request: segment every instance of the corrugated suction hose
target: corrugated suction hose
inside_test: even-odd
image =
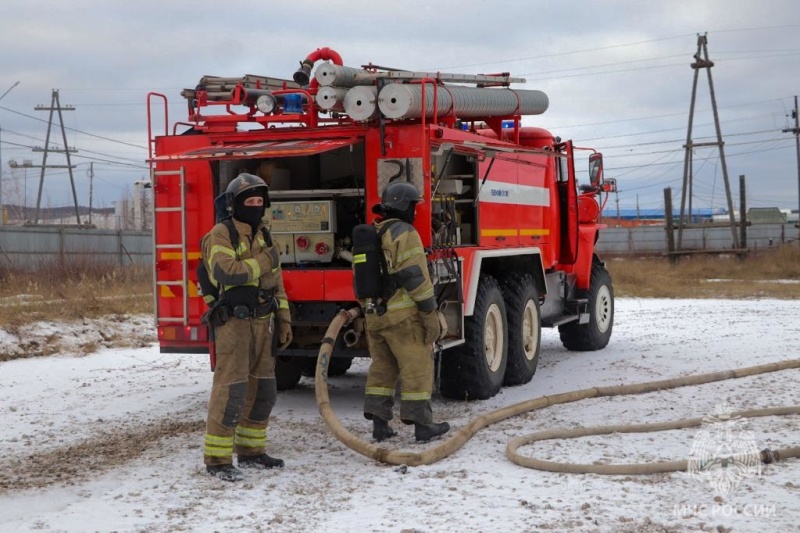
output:
[[[738,369],[621,386],[597,387],[537,398],[512,405],[476,417],[449,438],[433,447],[418,453],[389,449],[361,439],[342,426],[332,409],[328,393],[327,370],[335,340],[343,326],[349,323],[361,313],[358,308],[340,311],[329,325],[319,351],[315,380],[316,398],[321,415],[332,433],[349,448],[367,457],[387,464],[415,466],[434,463],[456,452],[479,430],[492,424],[520,414],[554,405],[568,403],[590,398],[639,394],[696,385],[778,371],[800,368],[800,359],[791,360]],[[653,424],[606,426],[565,430],[550,430],[512,439],[507,446],[506,455],[513,462],[521,466],[555,472],[588,473],[620,475],[643,474],[688,470],[687,461],[622,465],[586,465],[545,461],[522,456],[516,452],[519,447],[536,441],[614,433],[646,432],[697,426],[701,424],[702,418]],[[746,417],[800,414],[800,405],[738,412],[731,415]],[[761,452],[762,463],[800,457],[800,446],[776,450],[765,450]]]

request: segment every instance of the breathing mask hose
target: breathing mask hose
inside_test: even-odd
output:
[[[335,341],[342,328],[360,315],[360,308],[339,311],[325,332],[318,356],[315,379],[316,400],[322,417],[334,436],[349,448],[366,457],[388,464],[415,466],[434,463],[456,452],[478,431],[487,426],[514,416],[553,405],[568,403],[590,398],[638,394],[703,384],[771,372],[800,368],[800,359],[790,360],[738,369],[621,386],[597,387],[536,398],[481,415],[473,419],[448,439],[420,453],[391,450],[363,440],[346,429],[337,418],[330,404],[327,376],[329,363]],[[619,432],[642,431],[642,426],[665,426],[646,430],[671,429],[679,424],[697,425],[694,420],[630,426],[621,425],[575,430],[576,435],[562,435],[563,431],[555,430],[542,437],[540,433],[517,438],[509,442],[506,455],[511,461],[521,466],[557,472],[590,472],[602,474],[642,474],[687,470],[686,461],[678,461],[637,465],[579,465],[542,461],[520,456],[516,450],[521,446],[537,440]],[[761,462],[768,463],[793,457],[800,457],[800,446],[773,451],[765,450],[761,452]],[[800,413],[800,405],[759,410],[760,414],[743,412],[742,416],[763,416]]]

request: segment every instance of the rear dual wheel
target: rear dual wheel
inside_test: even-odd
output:
[[[498,282],[491,276],[483,275],[479,282],[473,315],[465,318],[465,344],[445,351],[442,355],[441,382],[440,389],[443,396],[454,399],[465,400],[488,399],[497,394],[503,384],[508,360],[508,345],[509,341],[505,302]]]
[[[524,384],[530,382],[536,372],[541,348],[541,321],[538,294],[532,275],[526,274],[515,274],[505,279],[503,285],[503,291],[507,314],[508,330],[508,359],[504,379],[504,385],[511,386]]]

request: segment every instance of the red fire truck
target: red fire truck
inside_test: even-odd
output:
[[[188,119],[169,125],[167,96],[149,92],[147,101],[151,175],[154,197],[154,274],[158,337],[162,352],[208,353],[208,331],[200,319],[206,308],[195,281],[200,239],[215,223],[214,200],[241,171],[261,175],[269,184],[271,234],[280,247],[284,280],[294,322],[294,344],[276,355],[279,389],[294,388],[303,374],[310,375],[324,330],[339,309],[354,306],[351,229],[374,218],[370,208],[379,202],[383,188],[393,180],[408,180],[422,193],[415,224],[426,248],[437,300],[449,326],[436,366],[441,394],[458,399],[488,399],[504,386],[529,382],[538,367],[541,326],[558,327],[563,345],[570,350],[597,350],[606,346],[612,332],[614,305],[611,278],[594,250],[604,198],[615,189],[614,180],[603,179],[601,154],[560,139],[545,129],[520,125],[523,116],[543,113],[550,102],[542,91],[512,89],[509,85],[525,81],[506,74],[469,75],[417,72],[366,65],[348,68],[336,51],[323,47],[306,56],[292,80],[250,75],[234,78],[204,76],[196,87],[182,92],[188,103]],[[346,373],[354,357],[368,355],[361,319],[354,321],[336,343],[329,371],[333,375]],[[587,180],[579,187],[576,180],[578,154],[585,155]],[[163,133],[156,135],[153,113],[164,105]]]

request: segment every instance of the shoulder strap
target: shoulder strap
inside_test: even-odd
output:
[[[389,221],[377,232],[377,234],[379,239],[382,244],[382,239],[383,235],[390,229],[391,226],[400,221],[397,219],[393,219]]]
[[[262,234],[267,245],[270,249],[273,245],[273,241],[271,235],[269,231],[266,227],[262,226],[261,229]]]
[[[377,233],[377,242],[379,249],[378,257],[383,279],[383,298],[386,302],[390,299],[397,289],[397,284],[394,278],[389,272],[388,266],[383,249],[382,239],[384,234],[388,231],[391,226],[395,224],[398,220],[387,222]]]
[[[231,218],[224,219],[222,222],[228,230],[230,241],[238,260],[239,251],[238,253],[239,245],[239,235]]]

